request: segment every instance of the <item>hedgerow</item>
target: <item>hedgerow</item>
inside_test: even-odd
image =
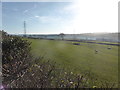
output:
[[[3,72],[4,81],[3,81],[5,84],[10,83],[14,80],[15,80],[20,77],[21,77],[21,76],[26,70],[30,65],[30,63],[29,63],[31,58],[30,51],[30,43],[28,41],[24,40],[23,40],[19,37],[10,36],[5,34],[4,36],[3,34],[4,39],[3,37],[2,44],[2,74]]]

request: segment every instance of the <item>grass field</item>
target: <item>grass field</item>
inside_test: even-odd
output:
[[[36,57],[40,56],[44,56],[44,59],[47,60],[51,60],[55,62],[61,66],[65,68],[67,68],[75,73],[84,73],[88,71],[92,74],[90,75],[102,81],[117,82],[118,78],[118,46],[100,45],[100,44],[82,43],[80,41],[80,45],[73,45],[71,41],[64,41],[46,40],[34,39],[30,39],[28,40],[32,42],[31,46],[32,48],[32,54]],[[109,47],[111,47],[111,49],[106,49]],[[95,53],[95,51],[96,50],[99,52]]]

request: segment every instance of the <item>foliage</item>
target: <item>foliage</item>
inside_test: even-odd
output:
[[[38,62],[33,64],[32,67],[28,69],[26,74],[21,78],[20,78],[17,80],[16,80],[9,85],[12,86],[14,89],[14,87],[17,88],[15,87],[24,88],[78,88],[82,87],[83,88],[87,87],[86,84],[87,86],[86,81],[88,81],[84,78],[82,77],[84,76],[74,74],[73,72],[67,72],[63,69],[62,71],[62,69],[57,67],[56,65],[55,67],[55,63],[52,62],[52,63],[48,61],[48,62],[41,61],[43,60],[41,59],[36,59],[36,61],[41,60],[40,62],[38,65]]]
[[[30,44],[27,40],[23,40],[19,37],[9,36],[10,35],[5,35],[2,42],[2,54],[3,52],[2,57],[2,71],[4,79],[4,83],[9,83],[14,80],[18,78],[22,75],[23,75],[23,72],[25,72],[29,65],[30,59],[31,58],[30,53]]]

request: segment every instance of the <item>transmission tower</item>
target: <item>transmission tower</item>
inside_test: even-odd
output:
[[[24,21],[24,37],[26,37],[26,21]]]

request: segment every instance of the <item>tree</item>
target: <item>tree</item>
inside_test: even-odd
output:
[[[0,30],[0,40],[6,37],[7,36],[7,32],[3,31],[5,30]]]
[[[65,34],[63,33],[61,33],[59,34],[62,40],[64,40],[64,38]]]

